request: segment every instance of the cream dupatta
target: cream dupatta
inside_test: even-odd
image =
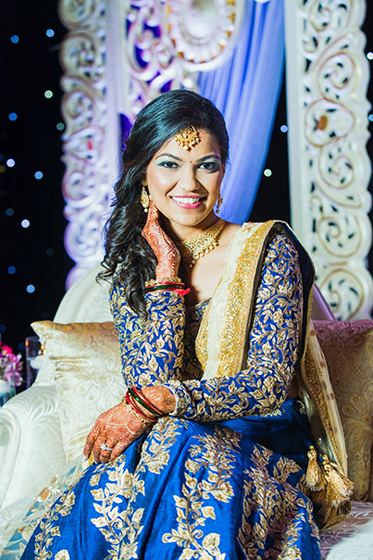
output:
[[[315,507],[319,524],[324,527],[333,525],[349,512],[352,484],[347,478],[347,459],[343,431],[325,360],[317,339],[310,317],[314,276],[313,266],[306,252],[286,223],[276,221],[262,223],[246,223],[236,233],[228,249],[227,260],[222,276],[205,313],[196,340],[196,353],[204,372],[202,379],[210,379],[216,376],[231,376],[246,368],[248,335],[252,323],[256,292],[261,278],[261,270],[268,240],[276,233],[284,233],[291,239],[298,251],[303,283],[304,303],[302,326],[300,340],[300,366],[296,376],[299,395],[305,404],[318,453],[312,447],[309,452],[309,466],[306,477]]]

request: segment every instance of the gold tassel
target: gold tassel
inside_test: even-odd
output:
[[[313,492],[319,491],[325,487],[326,481],[317,459],[318,455],[316,449],[311,445],[308,452],[308,464],[306,473],[305,478],[305,483],[308,488]]]
[[[326,501],[333,506],[337,507],[343,503],[351,497],[353,490],[353,484],[344,474],[340,472],[337,465],[329,460],[325,454],[323,457],[323,470],[325,474],[326,484]]]
[[[320,528],[324,529],[332,526],[339,522],[350,512],[351,508],[350,501],[353,489],[353,483],[341,472],[336,464],[330,461],[326,455],[319,456],[315,448],[311,446],[308,452],[308,457],[309,461],[304,481],[306,486],[311,492],[311,499],[314,505],[314,510],[317,522]]]

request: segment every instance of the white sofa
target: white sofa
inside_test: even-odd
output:
[[[9,401],[0,411],[0,527],[2,513],[10,518],[13,503],[27,496],[36,494],[46,486],[55,474],[67,461],[61,429],[60,416],[60,402],[55,380],[55,367],[46,354],[45,362],[39,372],[35,382],[30,389],[21,393]],[[340,526],[322,534],[322,544],[323,558],[345,560],[373,558],[373,504],[368,502],[353,502],[353,515]],[[111,321],[108,298],[108,284],[95,282],[95,278],[99,269],[98,264],[78,281],[65,295],[55,316],[55,323],[78,323]],[[313,312],[316,317],[325,317],[325,308],[317,292],[316,303]],[[330,313],[327,318],[332,320]]]
[[[39,371],[37,378],[32,386],[9,401],[0,410],[0,508],[4,508],[13,502],[25,496],[37,493],[48,483],[60,466],[67,461],[63,446],[58,409],[59,402],[54,379],[54,367],[46,357],[45,363]],[[63,298],[55,316],[55,321],[59,323],[105,321],[112,321],[108,299],[108,288],[106,283],[98,283],[94,280],[99,270],[98,264],[76,282]]]

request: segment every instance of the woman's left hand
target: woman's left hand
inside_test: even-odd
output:
[[[115,460],[132,443],[141,436],[148,427],[140,420],[134,416],[124,404],[119,404],[100,415],[91,431],[87,437],[84,449],[84,454],[88,459],[93,451],[93,456],[96,463],[104,463]],[[112,450],[106,450],[101,448],[102,443]]]

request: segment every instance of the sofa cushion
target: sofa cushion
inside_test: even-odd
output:
[[[325,356],[340,414],[345,436],[348,459],[348,473],[355,486],[354,495],[354,500],[373,500],[372,467],[373,427],[373,320],[360,320],[351,322],[345,321],[314,321],[317,336]]]
[[[40,321],[32,324],[33,329],[39,336],[48,356],[55,368],[55,378],[59,400],[58,410],[60,419],[63,442],[68,462],[82,453],[86,437],[100,414],[118,403],[126,390],[121,373],[121,362],[119,346],[113,322],[93,323],[78,323],[62,324],[49,321]]]

